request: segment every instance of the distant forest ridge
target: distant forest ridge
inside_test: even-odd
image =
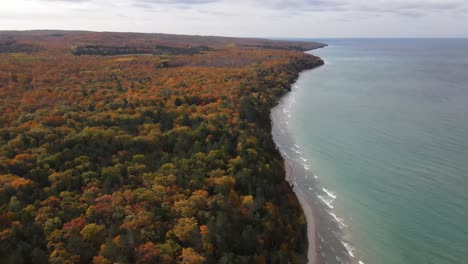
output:
[[[97,32],[77,31],[35,30],[33,31],[0,31],[0,53],[27,52],[33,52],[44,51],[48,52],[67,51],[71,52],[76,55],[112,55],[135,54],[195,54],[204,51],[238,47],[243,48],[262,48],[307,51],[325,46],[324,44],[312,42],[300,41],[290,41],[248,38],[219,37],[213,36],[199,36],[181,35],[161,34]]]

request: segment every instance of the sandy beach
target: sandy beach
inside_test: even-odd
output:
[[[298,179],[308,173],[303,164],[298,161],[299,157],[297,151],[290,152],[290,148],[299,148],[295,144],[291,136],[286,130],[288,115],[288,111],[285,107],[288,99],[291,95],[290,93],[286,93],[281,99],[278,105],[272,109],[270,118],[272,122],[272,134],[276,145],[281,154],[284,161],[286,174],[285,177],[288,182],[293,188],[293,190],[303,210],[307,227],[307,238],[308,242],[307,263],[312,264],[318,264],[322,262],[321,250],[318,239],[318,226],[320,215],[314,206],[313,201],[304,193],[302,191],[296,183]],[[324,62],[320,59],[313,68],[321,66]],[[334,255],[332,259],[336,260]]]
[[[314,212],[312,205],[307,202],[302,193],[299,189],[295,188],[294,183],[294,168],[285,158],[285,163],[286,177],[287,181],[293,186],[293,189],[303,209],[305,217],[306,217],[307,225],[308,249],[308,264],[318,264],[318,244],[316,230],[316,222]]]

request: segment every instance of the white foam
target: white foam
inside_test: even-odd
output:
[[[336,216],[337,215],[331,212],[329,212],[330,216],[332,216],[333,217],[335,221],[339,223],[339,228],[342,229],[345,227],[349,227],[344,223],[344,220]]]
[[[314,175],[315,180],[316,179],[319,179],[318,175]]]
[[[337,198],[336,194],[324,188],[321,189],[330,197],[330,198],[335,199]]]
[[[320,234],[321,233],[317,232],[317,235],[321,242],[322,242],[323,244],[324,240]]]
[[[331,209],[335,208],[334,207],[332,204],[333,200],[326,199],[325,197],[318,195],[316,196],[326,205]]]
[[[366,264],[362,261],[360,259],[358,263],[361,264]]]
[[[310,166],[306,165],[303,165],[303,166],[306,171],[310,171]]]
[[[294,148],[291,148],[291,150],[295,152],[295,153],[300,155],[303,153],[299,151]]]
[[[295,144],[294,145],[297,149],[301,149],[299,145]]]
[[[312,191],[313,190],[312,187],[309,187],[309,190]]]
[[[355,257],[354,254],[355,248],[351,246],[352,245],[343,241],[341,241],[343,245],[346,249],[348,252],[350,256],[354,258]]]
[[[306,159],[302,157],[300,159],[305,162],[307,162],[307,159]]]
[[[343,263],[342,259],[337,256],[336,255],[336,259],[339,263],[343,264]]]

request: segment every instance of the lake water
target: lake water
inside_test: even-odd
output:
[[[326,48],[310,52],[324,59],[326,64],[320,68],[304,72],[278,108],[274,134],[281,151],[288,159],[305,170],[296,172],[296,188],[315,204],[318,212],[318,229],[323,257],[328,263],[381,263],[385,264],[412,263],[468,263],[468,39],[327,39],[318,41],[329,44]]]

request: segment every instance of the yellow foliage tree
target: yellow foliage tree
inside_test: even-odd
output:
[[[180,259],[181,257],[181,262],[179,263],[186,264],[200,264],[204,263],[206,259],[201,255],[197,253],[194,249],[190,248],[184,248],[183,250],[182,248],[182,253]]]
[[[198,235],[199,235],[199,227],[197,221],[194,217],[190,217],[192,218],[184,218],[178,219],[178,221],[176,225],[173,230],[177,238],[181,241],[185,242],[189,241],[193,239]]]

